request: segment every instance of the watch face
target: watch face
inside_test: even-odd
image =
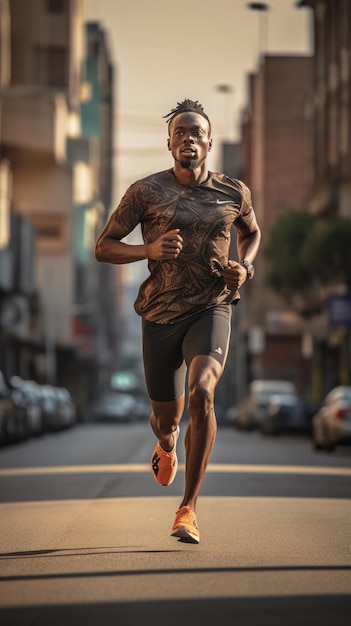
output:
[[[252,279],[254,275],[255,270],[253,265],[248,265],[247,268],[247,275],[249,279]]]
[[[241,263],[245,268],[247,272],[247,277],[248,279],[252,279],[254,275],[255,271],[254,266],[247,261],[243,260]]]

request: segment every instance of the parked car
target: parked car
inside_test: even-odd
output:
[[[92,419],[99,421],[129,422],[135,419],[136,400],[132,395],[125,393],[121,393],[109,391],[101,395],[101,397],[92,405]]]
[[[227,408],[227,409],[224,414],[223,425],[231,426],[235,426],[240,427],[237,423],[238,411],[238,404],[236,404]]]
[[[54,387],[48,384],[39,385],[39,395],[42,412],[43,420],[43,432],[51,432],[60,429],[60,419],[58,403],[57,398]]]
[[[299,397],[295,394],[281,393],[270,396],[266,409],[261,421],[261,430],[263,434],[278,434],[284,432],[309,432],[311,427],[311,419],[309,415],[307,405],[299,399]]]
[[[135,396],[135,405],[133,409],[133,415],[135,420],[142,421],[148,421],[150,417],[152,411],[149,399],[146,397],[141,397]]]
[[[25,397],[23,392],[20,387],[10,388],[11,397],[15,406],[15,423],[14,430],[11,435],[11,439],[14,441],[22,441],[26,439],[30,436],[30,421],[29,423],[30,416],[28,411]]]
[[[351,386],[338,386],[329,392],[324,399],[320,408],[316,414],[312,417],[312,436],[314,448],[318,450],[321,449],[332,451],[337,444],[351,444]]]
[[[25,422],[26,426],[26,436],[37,436],[43,433],[43,417],[39,394],[37,383],[31,380],[25,380],[18,376],[14,376],[9,380],[12,388],[12,395],[15,399],[17,410],[23,414],[22,418]]]
[[[6,382],[3,374],[0,370],[0,444],[5,444],[15,440],[17,437],[17,430],[16,409],[11,393],[10,388]]]
[[[76,422],[76,408],[75,403],[68,389],[46,384],[42,385],[32,380],[27,380],[16,375],[11,377],[7,385],[0,371],[0,443],[8,443],[23,440],[30,437],[71,427]]]
[[[54,392],[56,397],[57,417],[58,419],[57,424],[57,428],[67,428],[72,427],[76,420],[76,407],[72,397],[70,393],[67,388],[61,387],[54,387]]]
[[[244,429],[253,429],[261,426],[262,419],[265,415],[269,401],[272,395],[279,394],[297,395],[296,386],[291,381],[279,380],[263,380],[257,379],[250,383],[247,397],[240,403],[236,407],[234,422],[236,427]]]

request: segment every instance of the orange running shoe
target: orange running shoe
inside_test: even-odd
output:
[[[189,543],[199,544],[199,533],[196,516],[189,506],[182,506],[176,513],[176,517],[174,525],[172,529],[171,536],[179,537],[181,541]]]
[[[151,460],[151,464],[152,472],[156,481],[163,486],[169,486],[173,481],[176,475],[178,467],[178,461],[176,453],[176,446],[180,431],[179,425],[174,433],[174,445],[172,451],[168,452],[164,451],[159,442],[158,442],[153,453]]]

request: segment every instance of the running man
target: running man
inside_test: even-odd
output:
[[[178,464],[176,450],[179,428],[185,405],[185,380],[188,373],[188,401],[189,421],[185,435],[186,470],[184,496],[177,511],[171,534],[184,542],[199,543],[199,532],[196,516],[197,499],[216,436],[217,425],[214,409],[214,393],[227,359],[231,328],[232,305],[239,303],[239,288],[254,275],[253,261],[259,249],[261,235],[251,202],[250,191],[243,182],[209,171],[207,158],[212,146],[210,120],[199,102],[186,99],[165,116],[168,127],[168,148],[173,158],[173,167],[138,180],[129,187],[117,208],[113,211],[96,243],[95,254],[97,261],[115,264],[123,264],[147,259],[149,274],[139,289],[134,309],[142,318],[143,355],[145,378],[152,409],[150,425],[158,441],[151,458],[151,470],[156,481],[163,486],[171,485],[175,477]],[[122,241],[139,223],[142,227],[143,244],[132,245]],[[228,259],[232,226],[236,233],[238,261]]]

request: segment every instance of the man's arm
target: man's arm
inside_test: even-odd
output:
[[[261,238],[261,232],[259,227],[257,223],[256,216],[253,214],[252,220],[249,226],[245,226],[245,228],[237,227],[237,249],[238,253],[239,261],[247,260],[252,264],[258,252],[260,244]]]
[[[253,263],[259,249],[261,238],[261,232],[254,214],[253,215],[249,226],[244,226],[236,225],[237,237],[237,248],[239,261],[247,260],[250,264]],[[240,288],[243,285],[247,278],[247,271],[245,267],[236,261],[230,260],[228,262],[228,266],[224,271],[223,276],[229,289],[233,291]]]
[[[124,264],[147,259],[156,260],[169,260],[177,257],[182,248],[182,239],[179,233],[179,229],[172,230],[162,235],[154,242],[141,244],[128,244],[120,241],[129,234],[129,231],[117,223],[113,212],[97,240],[95,247],[95,257],[98,262],[107,262],[113,264]]]

